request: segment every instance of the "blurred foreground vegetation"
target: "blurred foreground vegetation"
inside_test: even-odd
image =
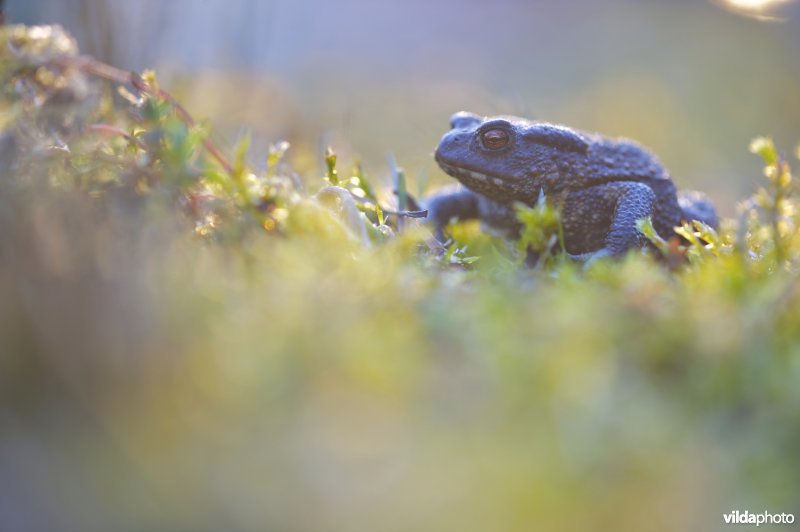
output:
[[[0,31],[3,129],[0,145],[0,530],[436,530],[711,530],[724,528],[721,513],[736,510],[800,513],[800,386],[800,304],[797,194],[787,159],[764,137],[750,147],[765,160],[765,185],[718,232],[697,225],[681,228],[688,244],[655,241],[658,252],[593,264],[588,270],[557,255],[534,269],[519,268],[520,256],[467,223],[453,228],[456,243],[442,250],[415,218],[404,215],[403,176],[395,170],[401,205],[329,152],[327,176],[299,176],[284,162],[285,144],[273,145],[264,170],[248,163],[246,140],[233,155],[217,151],[204,124],[197,124],[148,74],[131,76],[79,55],[72,40],[58,28],[11,26]],[[532,244],[543,241],[536,224],[551,215],[542,205],[520,212]]]

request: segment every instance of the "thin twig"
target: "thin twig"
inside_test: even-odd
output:
[[[86,127],[87,130],[104,134],[120,136],[141,148],[146,147],[141,141],[133,136],[125,130],[119,127],[106,124],[99,124],[91,124]]]

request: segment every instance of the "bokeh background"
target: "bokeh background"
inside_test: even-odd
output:
[[[222,141],[232,143],[246,131],[255,135],[255,158],[264,154],[267,144],[283,138],[295,145],[295,163],[304,171],[319,165],[323,146],[330,144],[347,157],[362,159],[368,173],[382,179],[387,175],[386,154],[392,152],[410,176],[429,186],[448,180],[435,166],[430,155],[454,111],[465,109],[484,114],[515,114],[639,140],[659,154],[680,185],[707,190],[726,214],[732,214],[737,201],[749,193],[760,174],[758,161],[746,151],[750,138],[770,134],[787,153],[800,138],[800,18],[792,1],[724,0],[540,0],[536,1],[418,0],[203,0],[8,0],[10,19],[26,23],[60,23],[76,35],[83,51],[129,70],[156,69],[163,83],[177,94],[198,117],[210,120]]]
[[[570,263],[551,276],[518,271],[498,255],[482,257],[475,272],[421,264],[416,237],[407,232],[384,246],[360,247],[335,230],[334,215],[297,209],[291,239],[261,235],[217,246],[187,235],[184,218],[155,201],[132,210],[125,197],[101,201],[56,191],[39,190],[0,200],[0,531],[337,531],[726,530],[721,515],[734,509],[800,513],[799,424],[800,316],[796,274],[729,269],[711,263],[674,275],[638,255],[585,276]],[[288,138],[293,165],[314,193],[320,185],[322,148],[333,145],[344,168],[359,158],[376,184],[389,187],[387,155],[392,152],[412,180],[411,190],[448,183],[430,155],[452,112],[511,113],[637,139],[658,153],[681,186],[705,189],[727,214],[762,181],[762,163],[747,150],[753,136],[771,134],[788,156],[800,139],[800,22],[797,2],[664,1],[282,0],[6,0],[10,20],[31,24],[60,23],[76,36],[83,51],[122,68],[156,68],[160,81],[198,117],[213,125],[215,140],[227,148],[252,132],[252,161],[261,167],[269,143]]]

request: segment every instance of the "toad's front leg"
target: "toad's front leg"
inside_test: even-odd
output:
[[[638,221],[653,214],[656,200],[656,195],[650,187],[640,182],[618,181],[569,192],[564,205],[563,218],[567,251],[578,260],[594,260],[600,257],[620,255],[632,248],[642,248],[646,243],[646,239],[637,226]]]
[[[453,188],[447,188],[423,200],[422,207],[428,210],[427,220],[433,227],[435,237],[441,242],[445,241],[444,228],[454,219],[464,220],[478,218],[478,198],[477,194],[467,189]]]

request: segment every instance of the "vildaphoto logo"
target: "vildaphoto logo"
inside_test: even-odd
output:
[[[781,513],[771,514],[765,511],[761,513],[752,513],[748,511],[743,511],[735,510],[723,515],[725,524],[755,524],[757,527],[766,524],[793,524],[795,520],[794,514],[786,513]]]

